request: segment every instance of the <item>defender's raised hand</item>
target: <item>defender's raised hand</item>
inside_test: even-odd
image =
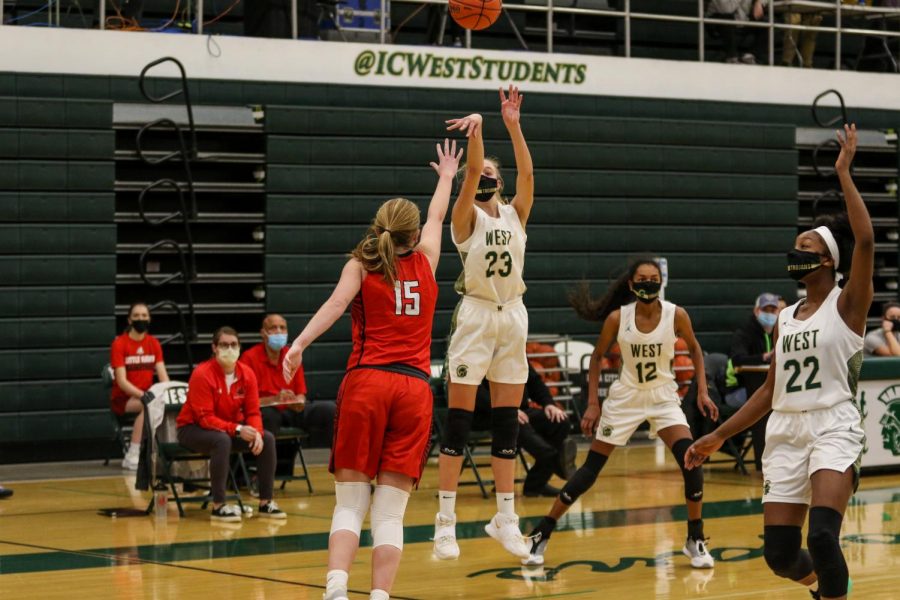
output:
[[[440,144],[436,144],[438,158],[438,162],[431,162],[430,165],[437,173],[439,177],[444,176],[454,177],[458,171],[460,159],[462,158],[464,150],[461,148],[457,151],[456,140],[451,141],[445,138],[443,148]]]

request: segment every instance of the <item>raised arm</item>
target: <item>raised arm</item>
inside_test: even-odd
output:
[[[862,198],[851,176],[850,169],[857,147],[857,132],[855,124],[845,125],[843,136],[840,131],[836,133],[841,150],[835,166],[844,196],[849,221],[854,237],[855,243],[849,279],[838,300],[838,310],[845,323],[853,330],[862,335],[865,330],[866,318],[873,299],[874,291],[872,279],[874,268],[874,233],[871,220]]]
[[[516,86],[510,85],[508,98],[500,88],[501,112],[503,120],[512,141],[517,171],[516,194],[511,204],[516,210],[523,227],[527,225],[534,198],[534,183],[532,159],[520,125],[520,110],[524,96],[519,91]]]
[[[709,397],[702,349],[693,331],[690,317],[683,308],[677,307],[675,315],[675,324],[676,334],[684,339],[688,346],[695,373],[694,377],[697,384],[697,405],[702,415],[714,421],[718,421],[718,408]]]
[[[302,352],[322,334],[330,328],[345,311],[347,307],[360,291],[364,272],[362,265],[356,259],[351,259],[345,264],[338,282],[331,296],[319,309],[293,343],[283,362],[283,374],[285,381],[291,381],[296,371],[302,362]]]
[[[771,410],[774,391],[776,369],[773,367],[777,363],[774,349],[771,362],[773,366],[770,370],[764,383],[736,413],[713,431],[697,440],[690,446],[685,455],[685,467],[691,469],[700,466],[709,456],[720,448],[726,440],[747,429],[758,421]],[[776,341],[778,336],[777,325],[773,331],[773,347],[777,347]]]
[[[616,340],[620,319],[620,310],[614,310],[605,320],[598,339],[591,356],[588,377],[588,404],[581,422],[581,429],[585,436],[591,437],[601,414],[599,399],[600,364],[602,359]]]
[[[440,144],[436,145],[438,157],[438,162],[430,162],[431,167],[438,173],[438,182],[434,193],[429,205],[426,221],[423,227],[418,247],[427,256],[433,272],[435,272],[440,258],[443,224],[446,214],[452,189],[452,182],[458,169],[459,161],[463,153],[463,149],[457,150],[455,140],[451,142],[445,139],[443,149]]]
[[[478,114],[473,114],[466,117],[448,120],[447,131],[458,130],[466,134],[468,140],[468,156],[464,178],[458,197],[453,207],[451,215],[451,225],[456,242],[462,243],[470,237],[473,231],[476,216],[474,202],[484,165],[484,147],[482,135],[482,117]]]

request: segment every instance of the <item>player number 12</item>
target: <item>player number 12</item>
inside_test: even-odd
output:
[[[418,281],[395,281],[395,315],[419,316],[420,312],[420,295],[418,291],[414,291],[420,286]]]

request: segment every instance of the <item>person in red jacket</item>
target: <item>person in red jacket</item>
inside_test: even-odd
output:
[[[148,333],[150,322],[149,306],[142,302],[136,302],[129,307],[127,329],[113,341],[110,351],[110,365],[114,371],[115,380],[111,392],[111,409],[116,415],[121,416],[127,413],[137,413],[132,433],[130,445],[122,463],[124,469],[137,470],[143,427],[143,403],[141,398],[154,383],[154,374],[161,383],[169,380],[163,358],[162,348],[157,338]]]
[[[178,442],[189,449],[210,455],[210,476],[213,500],[211,519],[215,521],[241,522],[242,515],[238,507],[225,504],[226,479],[228,474],[230,453],[234,450],[242,452],[249,451],[256,456],[260,501],[258,514],[262,518],[286,520],[286,515],[273,500],[274,476],[276,462],[275,441],[271,433],[264,431],[260,412],[257,380],[251,368],[238,362],[240,343],[237,332],[228,326],[220,328],[214,333],[212,347],[214,357],[196,367],[190,379],[187,400],[177,418]]]

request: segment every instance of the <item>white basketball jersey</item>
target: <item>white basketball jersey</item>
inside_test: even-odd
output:
[[[474,208],[476,216],[473,232],[464,242],[458,243],[453,239],[463,261],[463,270],[455,286],[457,293],[503,305],[520,298],[526,289],[523,279],[524,259],[527,236],[516,211],[511,205],[500,204],[498,218],[493,218],[479,208]]]
[[[620,322],[617,337],[622,359],[622,366],[619,380],[622,384],[639,389],[652,389],[663,385],[674,384],[675,378],[672,366],[674,358],[676,337],[675,328],[675,319],[676,305],[665,301],[660,301],[662,306],[662,314],[658,325],[652,332],[646,333],[639,331],[635,322],[636,302],[622,306],[620,310]]]
[[[862,362],[864,339],[849,328],[838,312],[837,303],[841,290],[836,285],[824,302],[812,316],[802,322],[794,318],[799,302],[782,310],[778,319],[778,338],[776,346],[775,383],[772,406],[775,411],[798,412],[829,408],[847,400],[855,400],[858,378]]]

